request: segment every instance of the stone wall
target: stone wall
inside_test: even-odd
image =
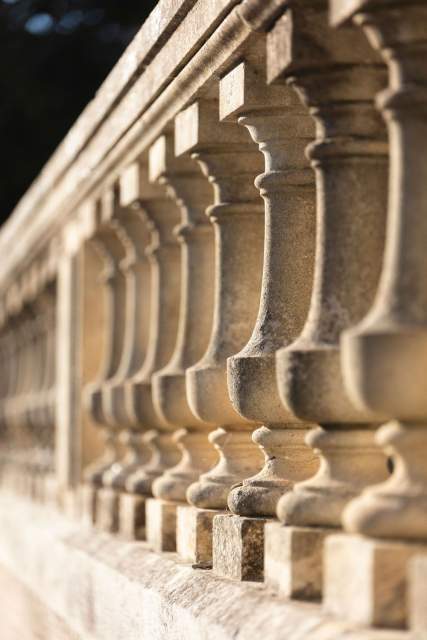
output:
[[[10,591],[12,602],[28,591],[28,611],[35,591],[52,620],[65,621],[63,634],[97,638],[253,638],[259,631],[269,638],[427,638],[425,614],[427,515],[426,423],[427,303],[424,220],[427,203],[426,100],[427,7],[414,0],[162,0],[0,233],[0,356],[3,374],[0,389],[0,532],[0,560],[6,574],[25,584]],[[41,635],[26,613],[28,638]]]

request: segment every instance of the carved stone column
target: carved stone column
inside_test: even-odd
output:
[[[114,425],[108,421],[103,402],[103,392],[106,386],[114,377],[119,367],[123,349],[125,330],[125,280],[119,265],[125,256],[124,248],[115,228],[109,221],[108,211],[113,193],[106,193],[101,203],[101,208],[97,215],[95,234],[91,242],[102,258],[104,267],[100,277],[100,283],[103,289],[103,297],[106,308],[105,347],[101,368],[96,381],[88,385],[85,390],[85,399],[93,420],[103,428],[106,440],[104,457],[85,470],[85,480],[88,485],[84,499],[84,510],[92,521],[101,522],[102,529],[117,530],[117,505],[108,502],[103,509],[99,508],[100,504],[91,488],[101,489],[103,485],[103,476],[117,465],[119,465],[119,454],[117,446],[117,436]],[[103,221],[103,210],[108,212]]]
[[[317,203],[316,253],[312,295],[307,320],[297,340],[277,353],[278,385],[283,403],[299,418],[322,425],[311,432],[307,441],[320,456],[319,472],[309,480],[299,483],[278,501],[277,515],[284,524],[296,527],[318,527],[318,545],[305,545],[307,554],[316,547],[316,556],[307,564],[313,568],[313,576],[307,572],[295,589],[299,597],[317,597],[321,587],[321,540],[333,528],[340,527],[343,507],[366,486],[386,476],[386,461],[375,446],[372,425],[377,417],[370,412],[356,409],[348,398],[341,374],[339,341],[341,332],[363,317],[373,300],[381,267],[385,225],[387,170],[387,147],[385,129],[373,102],[375,92],[384,85],[385,69],[358,30],[335,31],[328,26],[328,2],[319,0],[289,0],[285,13],[268,35],[268,72],[270,80],[281,78],[297,91],[316,121],[316,140],[307,149],[316,177]],[[279,540],[292,548],[292,536],[300,536],[301,547],[306,531],[284,530],[276,527],[267,543],[268,552],[284,557]],[[274,559],[270,563],[266,557],[266,571],[272,582],[293,593],[293,585],[283,584]]]
[[[127,402],[136,424],[140,425],[146,430],[145,443],[153,449],[153,455],[149,463],[141,468],[128,478],[126,486],[128,492],[150,496],[153,481],[177,462],[179,453],[171,437],[171,430],[154,401],[152,382],[153,375],[164,367],[169,361],[174,349],[178,329],[181,273],[180,266],[180,248],[173,230],[179,221],[179,211],[174,202],[167,197],[165,187],[154,184],[159,175],[159,162],[162,167],[166,151],[171,142],[166,136],[161,136],[149,151],[149,180],[146,185],[147,192],[143,196],[142,203],[152,233],[151,242],[147,249],[151,267],[151,284],[149,333],[146,355],[143,365],[127,388]],[[174,546],[168,533],[163,539],[159,533],[157,525],[161,526],[163,518],[162,511],[153,513],[159,506],[156,502],[152,502],[150,507],[147,502],[147,513],[150,508],[152,517],[147,520],[147,538],[158,550],[173,550]]]
[[[343,335],[343,367],[348,390],[357,406],[395,420],[379,428],[376,441],[393,461],[393,473],[386,482],[366,488],[345,510],[343,520],[346,531],[359,535],[331,539],[327,554],[328,580],[326,584],[326,607],[363,623],[385,626],[404,626],[406,615],[405,601],[407,561],[421,543],[425,554],[427,534],[427,474],[425,462],[427,439],[427,406],[425,365],[427,356],[427,291],[425,242],[427,235],[426,209],[427,205],[427,155],[425,145],[427,137],[427,66],[427,7],[417,2],[387,2],[354,0],[351,4],[336,0],[331,3],[333,21],[338,25],[352,17],[363,30],[372,46],[381,53],[389,71],[389,87],[377,95],[377,105],[388,126],[390,149],[390,171],[387,231],[382,273],[376,298],[366,318]],[[363,564],[358,563],[358,581],[345,585],[337,572],[352,570],[357,558],[363,558]],[[354,600],[355,590],[360,596]]]
[[[167,365],[153,376],[153,390],[155,406],[171,430],[175,430],[174,440],[183,453],[179,463],[168,470],[153,483],[153,493],[157,499],[170,503],[186,503],[186,491],[189,485],[212,466],[217,456],[208,439],[208,433],[212,426],[196,418],[190,409],[186,398],[185,375],[186,369],[197,362],[203,355],[207,347],[212,325],[214,257],[213,230],[205,211],[213,199],[212,188],[195,161],[185,156],[176,159],[172,145],[167,145],[162,148],[164,153],[162,159],[158,148],[157,164],[151,168],[153,177],[157,176],[157,181],[166,186],[168,195],[175,201],[181,211],[181,223],[174,230],[181,247],[181,289],[178,332],[175,348]],[[187,129],[181,125],[179,115],[176,121],[175,147],[179,149],[180,141]],[[174,508],[168,505],[168,520],[171,524],[170,537],[175,536]],[[159,532],[158,536],[163,537],[164,533]]]
[[[261,465],[261,456],[251,440],[252,424],[238,414],[229,400],[227,381],[227,358],[240,350],[247,341],[254,325],[259,302],[263,249],[263,204],[254,185],[254,179],[262,169],[262,157],[245,131],[233,123],[219,123],[218,104],[214,101],[201,101],[192,105],[182,115],[190,127],[186,145],[182,144],[181,151],[191,151],[197,144],[197,149],[193,154],[214,186],[214,203],[207,212],[214,226],[215,238],[215,296],[213,325],[208,348],[201,360],[187,371],[187,398],[193,413],[201,420],[215,424],[218,428],[208,436],[220,455],[218,464],[187,489],[187,499],[196,507],[225,510],[230,487],[258,471]]]
[[[314,256],[315,202],[314,174],[304,154],[305,148],[314,136],[314,123],[293,89],[283,85],[267,86],[263,72],[265,61],[265,39],[259,41],[259,73],[246,62],[242,62],[220,80],[220,116],[247,128],[254,142],[264,155],[265,170],[255,181],[265,204],[264,259],[260,305],[251,337],[241,352],[228,358],[228,385],[231,399],[236,410],[247,419],[263,425],[253,433],[252,438],[264,454],[265,464],[260,473],[245,480],[228,495],[228,506],[236,516],[222,516],[215,519],[214,540],[214,569],[217,573],[240,579],[262,579],[264,547],[263,521],[259,516],[274,517],[277,501],[281,495],[292,488],[294,482],[308,478],[317,470],[317,458],[303,440],[307,427],[284,408],[280,401],[276,383],[275,351],[290,342],[299,334],[306,316],[311,291]],[[236,550],[232,553],[223,553],[225,540]]]
[[[218,428],[209,435],[209,440],[219,453],[219,462],[187,489],[187,500],[200,509],[178,508],[177,536],[179,553],[191,561],[207,565],[211,562],[212,547],[211,528],[215,510],[227,508],[227,494],[234,483],[260,469],[260,457],[250,438],[251,424],[234,411],[228,395],[226,364],[227,357],[239,350],[247,338],[255,318],[259,295],[260,271],[262,259],[263,226],[262,203],[253,184],[254,178],[262,165],[261,156],[252,145],[246,133],[233,124],[219,124],[219,103],[213,99],[203,99],[190,106],[176,118],[176,154],[191,153],[214,187],[214,204],[206,210],[214,229],[215,239],[214,302],[213,320],[203,357],[186,371],[188,405],[199,423],[210,423]]]
[[[149,234],[145,220],[145,216],[138,202],[133,202],[127,206],[122,206],[123,196],[127,199],[127,193],[122,194],[120,189],[120,200],[117,204],[118,210],[112,214],[117,221],[117,232],[124,248],[124,257],[119,266],[125,282],[125,329],[122,352],[116,373],[103,390],[103,406],[107,421],[121,432],[121,439],[125,447],[125,454],[120,465],[115,465],[103,478],[103,483],[116,491],[124,491],[127,479],[148,459],[148,454],[141,451],[141,434],[138,426],[129,414],[126,404],[126,385],[142,366],[148,346],[148,323],[150,303],[150,268],[145,252],[149,242]]]

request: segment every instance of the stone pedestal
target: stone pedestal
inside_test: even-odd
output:
[[[78,487],[74,489],[65,490],[61,495],[61,508],[64,514],[69,518],[73,520],[77,520],[82,519],[83,515],[82,502],[82,487]]]
[[[395,628],[404,628],[407,618],[407,579],[408,561],[412,556],[421,552],[427,553],[427,547],[408,543],[369,539],[361,536],[339,534],[328,537],[325,543],[324,562],[324,611],[340,618],[345,618],[362,625]]]
[[[307,600],[316,600],[320,598],[322,593],[323,569],[323,553],[325,537],[335,530],[324,528],[316,528],[284,526],[280,523],[271,522],[266,524],[264,534],[265,538],[264,549],[264,579],[267,585],[275,589],[288,598]]]
[[[427,609],[426,605],[427,599],[427,555],[417,555],[409,561],[407,576],[408,582],[408,599],[407,597],[409,624],[410,630],[417,634],[424,634],[419,638],[427,637]]]
[[[119,529],[119,500],[120,492],[110,488],[98,489],[97,495],[96,514],[96,526],[101,530],[110,533],[116,533]]]
[[[158,552],[171,551],[176,551],[176,517],[177,505],[173,503],[168,502],[158,499],[150,498],[146,500],[146,539],[152,549]]]
[[[146,502],[145,497],[126,493],[121,493],[119,500],[119,532],[122,537],[129,540],[145,540],[145,516]]]
[[[87,525],[94,525],[96,521],[97,501],[97,488],[89,483],[85,483],[81,486],[80,491],[81,515],[83,522]]]
[[[267,520],[262,518],[249,518],[226,514],[214,516],[213,525],[213,571],[219,576],[245,581],[262,581],[264,574],[263,568],[264,550],[264,528]]]
[[[201,568],[208,568],[212,567],[212,537],[213,519],[219,512],[215,510],[201,509],[185,505],[177,506],[176,535],[176,549],[180,557],[184,560],[188,561]]]

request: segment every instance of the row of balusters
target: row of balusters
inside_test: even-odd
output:
[[[0,391],[0,419],[1,441],[0,471],[3,484],[18,489],[38,500],[50,500],[56,492],[56,484],[54,467],[55,449],[56,379],[56,281],[54,273],[44,273],[36,267],[9,292],[7,303],[7,313],[2,314],[0,334],[0,348],[2,368]]]
[[[286,526],[343,530],[372,538],[424,543],[427,535],[426,398],[425,380],[427,309],[426,250],[427,163],[424,143],[427,138],[426,97],[427,8],[420,3],[368,2],[349,25],[344,1],[294,0],[268,34],[257,37],[250,54],[230,68],[206,93],[177,115],[172,126],[93,203],[98,224],[87,244],[102,264],[92,302],[105,308],[100,372],[83,392],[85,407],[105,435],[105,454],[85,470],[84,507],[93,522],[112,531],[124,531],[130,522],[121,507],[129,496],[148,509],[133,519],[133,537],[149,536],[156,547],[155,508],[170,514],[179,505],[214,514],[233,514],[242,518],[277,519]],[[157,541],[163,550],[176,547],[175,531]]]

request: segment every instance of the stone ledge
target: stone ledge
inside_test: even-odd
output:
[[[79,523],[72,522],[55,513],[11,496],[1,495],[0,500],[0,563],[27,586],[82,638],[113,640],[120,638],[128,640],[252,640],[260,634],[264,640],[398,640],[416,640],[410,633],[361,630],[351,625],[325,617],[317,605],[287,601],[258,583],[236,583],[213,576],[211,571],[193,569],[187,564],[180,563],[174,553],[160,555],[150,552],[145,543],[127,543],[110,536],[83,529]]]

